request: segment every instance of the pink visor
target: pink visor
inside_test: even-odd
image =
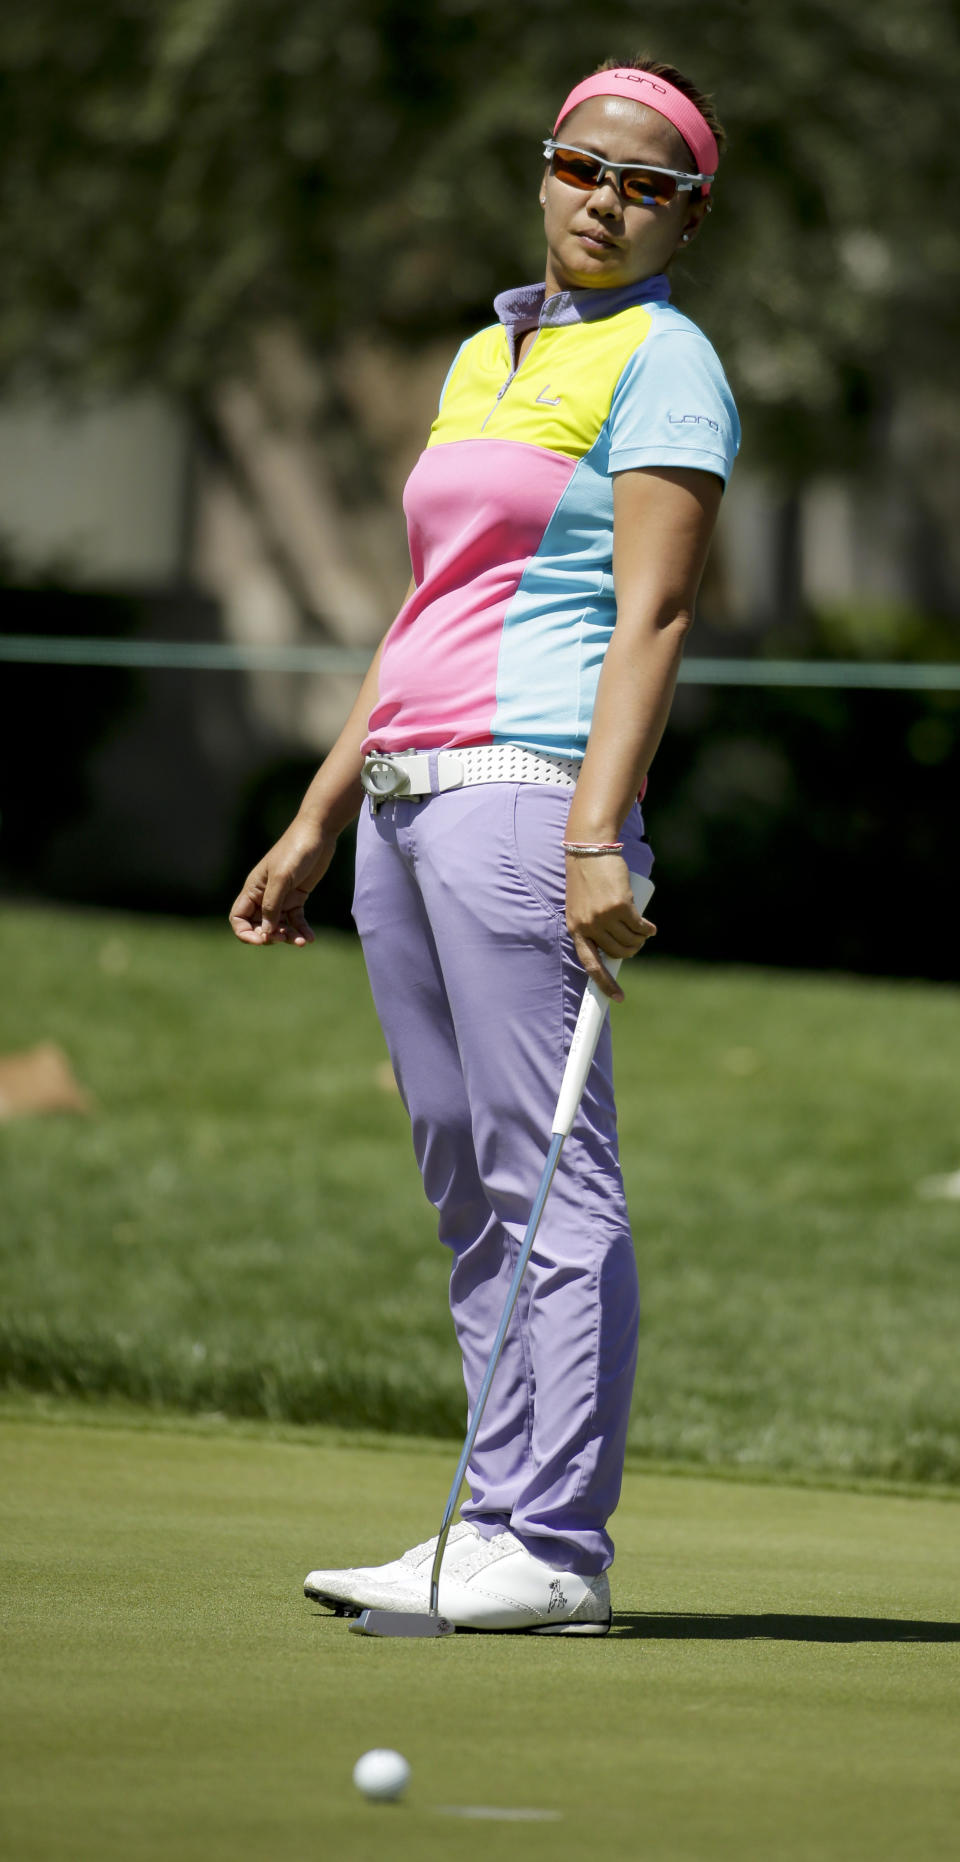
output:
[[[625,97],[642,104],[663,116],[677,128],[692,152],[699,172],[714,177],[717,168],[719,153],[716,141],[703,115],[686,95],[668,82],[647,72],[630,67],[599,72],[586,79],[573,89],[562,106],[554,130],[554,137],[567,115],[581,103],[593,97],[606,96]],[[702,194],[710,192],[709,181],[702,185]]]

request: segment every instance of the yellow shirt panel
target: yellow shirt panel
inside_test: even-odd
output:
[[[628,359],[649,333],[652,319],[643,306],[632,306],[612,317],[568,325],[543,327],[512,379],[507,331],[499,324],[482,331],[466,345],[448,381],[441,408],[431,430],[427,446],[481,438],[516,441],[578,459],[591,449],[610,413],[613,394]]]

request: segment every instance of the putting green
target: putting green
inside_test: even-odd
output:
[[[526,1862],[591,1855],[668,1862],[870,1862],[956,1857],[960,1806],[957,1577],[960,1510],[948,1501],[629,1474],[617,1523],[616,1633],[604,1641],[461,1637],[441,1642],[363,1641],[301,1600],[302,1575],[312,1564],[381,1559],[431,1532],[450,1477],[450,1445],[279,1441],[265,1435],[7,1420],[0,1423],[7,1647],[3,1662],[3,1850],[18,1862],[289,1862],[475,1858],[522,1849]],[[351,1766],[363,1749],[394,1744],[414,1766],[410,1795],[401,1806],[367,1806],[352,1789]],[[504,1825],[456,1814],[468,1809],[553,1813]]]

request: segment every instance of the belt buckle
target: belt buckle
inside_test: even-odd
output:
[[[375,814],[384,801],[397,799],[409,792],[410,782],[407,772],[398,767],[390,757],[373,755],[366,758],[361,768],[360,777],[362,786],[371,799]]]

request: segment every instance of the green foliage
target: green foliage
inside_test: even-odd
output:
[[[540,270],[537,144],[570,84],[610,53],[631,56],[641,34],[651,54],[676,60],[716,96],[731,137],[708,234],[677,273],[677,295],[718,341],[752,424],[754,454],[801,473],[807,463],[851,464],[896,382],[943,385],[956,355],[959,248],[949,209],[953,176],[950,137],[960,60],[952,0],[877,0],[867,9],[796,0],[775,9],[754,0],[667,0],[649,23],[621,4],[597,16],[574,0],[528,0],[522,9],[472,0],[177,0],[105,0],[79,11],[65,0],[41,0],[0,23],[0,94],[7,147],[0,238],[0,379],[29,374],[86,386],[150,377],[197,396],[240,357],[251,334],[271,313],[291,315],[313,345],[335,345],[360,330],[455,333],[487,313],[495,290]]]
[[[796,626],[777,629],[776,654],[783,658],[798,657],[845,660],[853,659],[954,664],[957,656],[956,626],[944,617],[923,611],[904,601],[864,600],[854,603],[838,603],[808,611]],[[933,694],[921,703],[943,705],[952,710],[960,709],[960,701],[954,693]]]
[[[0,915],[0,963],[11,986],[0,1013],[0,1053],[58,1039],[99,1104],[94,1118],[24,1119],[0,1126],[5,1215],[0,1240],[0,1382],[66,1394],[123,1395],[160,1406],[458,1436],[464,1423],[460,1367],[446,1305],[446,1261],[413,1164],[406,1116],[390,1084],[357,944],[327,935],[308,953],[250,951],[231,941],[225,928],[17,910]],[[960,1438],[952,1303],[957,1203],[918,1196],[918,1183],[956,1170],[955,1057],[960,1000],[950,989],[673,966],[654,954],[633,968],[616,1027],[622,1154],[644,1285],[645,1317],[631,1444],[637,1454],[693,1464],[960,1482]]]

